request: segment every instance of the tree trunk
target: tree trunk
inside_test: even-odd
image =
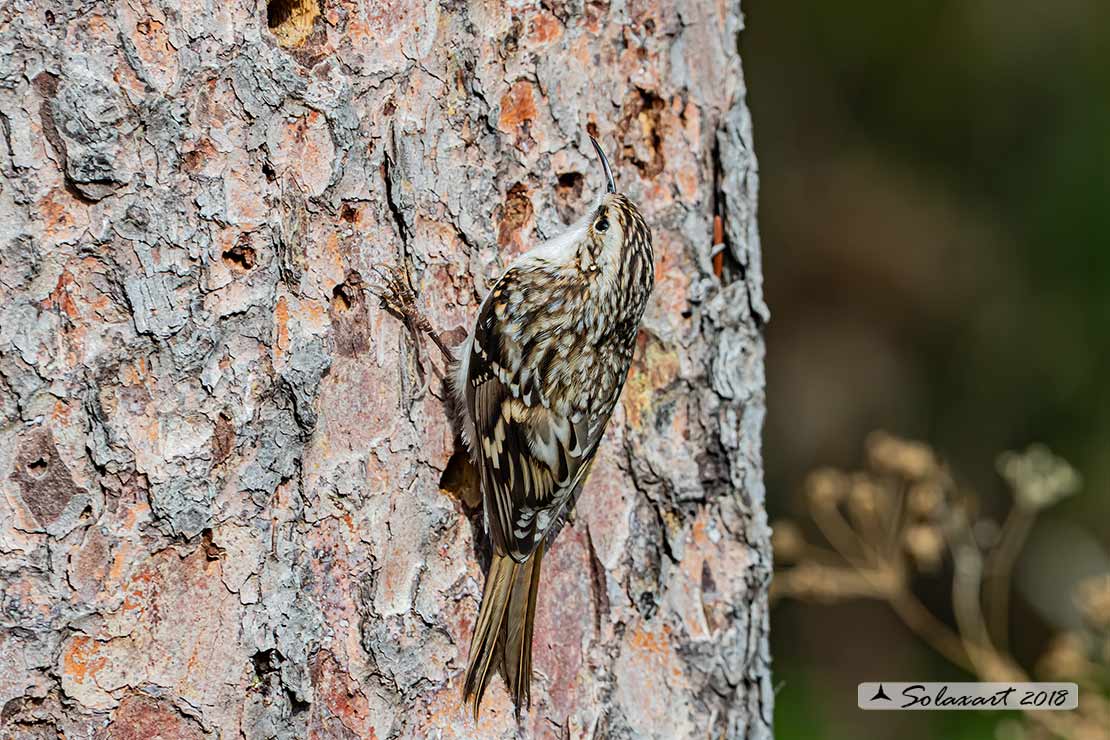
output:
[[[756,171],[739,54],[740,8],[709,2],[394,3],[342,0],[68,2],[16,2],[0,9],[0,585],[0,734],[4,737],[507,737],[770,737],[771,718],[766,589],[770,568],[759,439],[764,412],[761,278],[755,218]],[[596,132],[614,165],[619,186],[638,203],[654,232],[658,279],[629,379],[576,514],[545,560],[536,628],[532,708],[517,722],[500,678],[494,679],[477,728],[460,707],[461,680],[488,552],[474,482],[446,415],[443,357],[380,306],[372,291],[383,266],[407,266],[425,316],[446,342],[461,340],[491,277],[513,256],[585,211],[603,183],[585,132]]]

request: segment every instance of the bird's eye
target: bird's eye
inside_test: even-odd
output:
[[[602,217],[595,223],[594,227],[595,231],[602,232],[606,231],[608,229],[609,225],[608,219],[606,217]]]

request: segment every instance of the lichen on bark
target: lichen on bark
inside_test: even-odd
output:
[[[758,181],[738,51],[739,6],[704,2],[311,3],[24,2],[0,7],[0,664],[0,733],[7,737],[406,737],[421,736],[770,737],[772,697],[766,639],[769,559],[758,437],[764,412],[761,278],[755,208]],[[600,183],[585,131],[605,143],[622,187],[640,206],[654,231],[658,279],[628,383],[573,523],[548,554],[538,607],[532,708],[518,724],[498,680],[477,728],[459,707],[461,673],[480,594],[484,551],[479,512],[446,413],[441,358],[421,348],[369,293],[382,265],[407,265],[427,317],[446,340],[462,338],[490,278],[512,257],[587,208]],[[715,216],[722,219],[725,259],[712,259]]]

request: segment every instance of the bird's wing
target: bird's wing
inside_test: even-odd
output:
[[[479,315],[470,352],[465,400],[474,425],[473,451],[482,483],[487,521],[494,544],[520,562],[530,555],[555,522],[575,488],[583,479],[602,436],[613,404],[605,402],[597,414],[569,409],[561,414],[545,395],[554,366],[547,355],[520,346],[512,327],[499,319],[497,286],[491,300],[486,301]],[[558,351],[553,344],[548,352]]]

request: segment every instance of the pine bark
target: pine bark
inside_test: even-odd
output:
[[[206,737],[770,737],[772,697],[767,639],[769,552],[760,453],[764,400],[761,275],[755,217],[757,177],[737,41],[742,21],[738,5],[690,0],[391,3],[347,0],[44,2],[14,1],[0,11],[0,737]],[[532,707],[517,723],[500,679],[494,681],[478,726],[460,708],[460,682],[488,555],[474,483],[448,422],[443,358],[379,305],[373,291],[383,265],[407,267],[426,318],[447,342],[461,339],[489,282],[512,256],[558,231],[587,207],[603,183],[585,131],[605,145],[621,188],[639,204],[654,232],[658,278],[629,380],[576,513],[546,558],[537,616]]]

